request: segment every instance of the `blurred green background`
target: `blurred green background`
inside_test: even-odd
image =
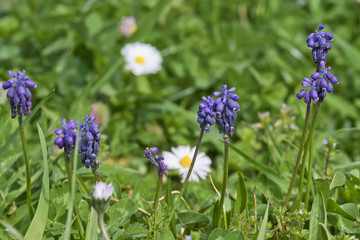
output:
[[[296,92],[300,90],[303,77],[309,77],[316,69],[306,43],[307,35],[323,24],[334,36],[333,47],[328,56],[327,64],[340,81],[321,106],[320,118],[317,125],[316,142],[318,164],[322,166],[324,159],[323,139],[336,138],[338,153],[332,159],[332,167],[347,168],[354,162],[360,160],[359,148],[360,68],[360,1],[348,0],[296,0],[248,0],[244,1],[226,0],[102,0],[60,0],[0,0],[0,81],[7,81],[7,71],[26,70],[28,76],[37,83],[38,87],[32,91],[34,106],[55,89],[54,93],[32,119],[30,123],[41,122],[52,152],[57,153],[52,143],[55,138],[54,129],[60,127],[60,118],[83,120],[85,113],[91,111],[90,104],[101,103],[101,111],[109,121],[102,126],[101,161],[137,169],[144,168],[143,149],[147,146],[157,146],[162,151],[169,151],[171,146],[186,145],[195,146],[200,129],[196,121],[198,106],[202,96],[210,95],[224,84],[236,87],[241,109],[236,120],[236,134],[231,140],[232,144],[258,161],[274,167],[280,172],[291,169],[295,161],[295,151],[290,152],[279,160],[272,159],[271,144],[264,130],[252,126],[259,121],[257,113],[269,111],[271,125],[283,117],[282,123],[271,131],[283,149],[293,149],[292,143],[297,146],[304,119],[305,104],[295,98]],[[120,50],[127,43],[136,41],[148,43],[160,50],[163,57],[162,70],[156,74],[137,77],[125,69]],[[205,135],[201,151],[207,153],[214,162],[214,171],[220,171],[215,163],[222,162],[221,136],[214,127],[210,133]],[[3,90],[0,102],[0,126],[11,126],[1,129],[0,145],[4,145],[9,137],[17,128],[17,120],[10,120],[10,110]],[[136,16],[139,31],[127,39],[119,33],[118,26],[122,16]],[[26,130],[33,158],[40,162],[39,141],[36,134],[35,124],[28,124]],[[253,166],[237,154],[232,153],[231,170],[241,168],[249,177],[253,172]],[[284,122],[293,122],[298,130],[290,130]],[[279,112],[284,103],[290,113],[283,115]],[[14,147],[22,148],[18,140]]]

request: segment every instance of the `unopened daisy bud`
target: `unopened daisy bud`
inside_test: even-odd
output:
[[[105,213],[109,205],[109,200],[113,193],[114,189],[111,182],[109,185],[103,182],[97,182],[92,193],[92,205],[99,215]]]

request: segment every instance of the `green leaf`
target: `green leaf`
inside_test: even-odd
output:
[[[331,182],[330,186],[330,190],[337,187],[342,186],[345,184],[346,179],[345,175],[341,172],[340,171],[336,171]]]
[[[333,238],[330,233],[325,224],[324,223],[320,223],[321,227],[322,227],[324,232],[325,232],[326,238],[328,240],[332,240]]]
[[[328,214],[328,220],[337,230],[344,231],[351,234],[360,234],[360,228],[356,225],[359,225],[355,222],[336,214]]]
[[[210,222],[209,218],[204,214],[199,213],[195,212],[182,212],[177,214],[181,222],[186,225],[188,229],[200,228],[208,226]]]
[[[113,180],[112,183],[112,184],[114,188],[114,197],[119,200],[122,198],[121,193],[121,188],[120,184],[117,180]]]
[[[315,240],[319,239],[323,239],[322,226],[321,228],[320,223],[322,223],[326,224],[326,211],[324,203],[324,199],[322,194],[321,192],[317,194],[315,198],[312,206],[309,225],[310,225],[309,235],[309,239]]]
[[[134,214],[138,211],[138,209],[136,205],[132,200],[125,198],[123,198],[110,207],[109,211],[109,215],[110,219],[109,224],[112,224],[118,226],[122,226],[129,222],[130,218]]]
[[[165,200],[168,207],[168,209],[172,209],[174,204],[172,192],[172,183],[170,178],[168,178],[168,180],[166,192],[166,196]],[[171,223],[170,221],[169,227],[174,236],[176,236],[176,230],[175,219],[174,214],[171,218]]]
[[[49,173],[48,164],[47,147],[45,137],[43,132],[39,124],[37,124],[38,131],[42,153],[43,159],[43,173],[42,186],[38,206],[33,219],[31,222],[29,227],[24,237],[29,240],[37,240],[42,238],[48,217],[49,203]]]
[[[237,194],[235,202],[233,214],[238,214],[242,213],[245,209],[247,204],[247,192],[244,180],[242,175],[240,171],[238,171],[238,179]]]
[[[229,233],[224,237],[224,240],[246,240],[245,237],[241,231],[233,231]]]
[[[162,240],[174,240],[174,236],[173,235],[169,230],[165,230],[165,231],[161,233],[160,237],[157,239]]]
[[[122,234],[120,239],[128,239],[129,237],[134,238],[138,238],[146,236],[148,233],[148,229],[142,224],[138,222],[134,222],[136,223],[130,225],[126,227],[124,232]]]
[[[346,211],[333,200],[332,199],[328,199],[327,206],[327,211],[330,213],[334,213],[346,218],[347,218],[354,221],[356,220],[356,215],[354,216]],[[355,212],[357,215],[357,208],[355,204],[356,212]]]
[[[266,238],[266,231],[268,219],[269,205],[270,201],[268,201],[265,214],[263,219],[261,225],[257,238],[257,240],[265,240]]]
[[[213,230],[210,234],[208,240],[220,240],[224,239],[225,236],[229,234],[230,231],[226,229],[223,229],[217,228]]]
[[[86,231],[85,240],[90,240],[97,239],[97,235],[98,235],[97,231],[98,221],[98,216],[94,208],[92,206],[91,210]]]
[[[315,182],[316,189],[317,191],[322,193],[324,200],[325,204],[326,203],[330,192],[329,185],[329,183],[324,179],[316,179]]]

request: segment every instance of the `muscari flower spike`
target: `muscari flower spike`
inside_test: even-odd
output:
[[[324,24],[321,24],[318,30],[314,33],[309,34],[307,39],[307,43],[308,47],[312,49],[312,51],[313,61],[316,63],[322,61],[326,62],[326,59],[329,49],[330,51],[332,46],[330,41],[332,41],[334,37],[333,36],[330,32],[321,32],[324,28]]]
[[[63,118],[61,121],[63,128],[61,129],[57,129],[55,130],[55,134],[59,136],[55,139],[54,144],[59,147],[59,149],[65,148],[64,149],[64,150],[68,158],[70,159],[71,149],[75,147],[76,135],[77,135],[76,131],[73,131],[76,129],[77,121],[70,119],[68,123],[65,122],[67,121]],[[62,136],[59,135],[64,135]]]
[[[236,112],[240,110],[240,105],[236,102],[239,100],[239,96],[237,94],[233,93],[236,89],[237,88],[233,87],[228,90],[227,89],[227,85],[223,85],[221,91],[217,91],[213,93],[215,97],[220,95],[223,94],[223,96],[219,98],[217,98],[214,102],[214,107],[216,114],[216,121],[218,125],[220,133],[224,132],[224,134],[230,134],[231,137],[234,133],[235,131],[234,124],[234,119],[237,117]]]
[[[12,78],[3,84],[3,89],[8,89],[7,96],[10,102],[11,112],[11,117],[14,118],[17,114],[20,115],[24,114],[25,116],[31,113],[32,102],[31,101],[32,95],[30,91],[27,87],[32,88],[37,88],[35,82],[31,81],[28,76],[25,76],[25,71],[18,71],[15,73],[11,71],[7,71],[7,75]]]
[[[144,158],[148,158],[150,161],[154,166],[158,172],[159,176],[168,175],[168,171],[166,166],[164,162],[164,157],[161,155],[157,155],[158,151],[159,150],[155,147],[150,148],[148,147],[147,147],[144,151]]]
[[[92,167],[92,169],[96,170],[99,166],[99,161],[97,158],[97,156],[99,152],[99,146],[101,138],[98,125],[93,122],[94,120],[95,122],[95,117],[91,115],[90,117],[88,113],[86,113],[85,123],[84,121],[80,126],[79,139],[79,153],[81,153],[81,160],[83,164],[84,164],[86,168]]]
[[[331,67],[325,68],[325,62],[321,60],[320,65],[322,69],[317,72],[313,73],[310,78],[304,78],[302,84],[303,87],[306,88],[310,87],[310,89],[303,89],[298,92],[296,96],[297,99],[304,99],[304,102],[307,104],[311,102],[311,100],[315,103],[319,101],[321,103],[323,102],[326,96],[327,92],[332,94],[333,90],[333,84],[338,84],[339,82],[338,78],[330,73]]]
[[[198,116],[197,121],[200,125],[200,126],[202,129],[205,125],[205,130],[207,133],[211,131],[210,130],[211,126],[215,125],[215,121],[216,123],[214,116],[215,116],[214,105],[213,97],[212,99],[209,95],[208,98],[207,98],[203,96],[202,98],[204,102],[200,103],[199,106],[199,110],[197,113]]]

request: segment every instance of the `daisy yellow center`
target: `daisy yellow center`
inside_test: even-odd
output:
[[[141,64],[145,63],[145,59],[143,57],[139,56],[135,58],[135,61],[140,64]]]
[[[180,164],[184,167],[190,167],[191,163],[192,160],[187,156],[183,157],[180,161]]]
[[[137,25],[133,25],[130,27],[130,31],[131,35],[135,33],[137,30]]]

